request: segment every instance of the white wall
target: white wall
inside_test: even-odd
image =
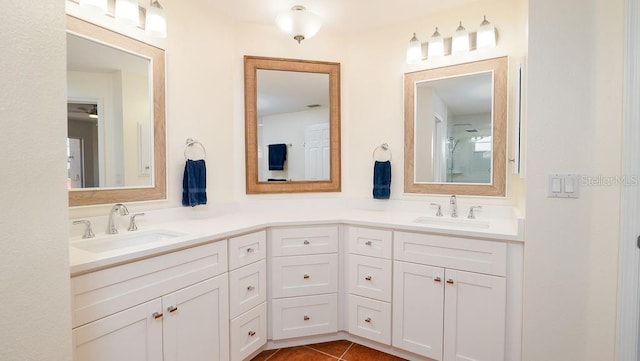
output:
[[[4,361],[71,361],[70,295],[68,256],[68,228],[61,225],[68,223],[66,185],[66,85],[64,3],[59,1],[2,1],[2,12],[7,15],[0,24],[0,81],[2,88],[0,99],[0,126],[2,137],[0,144],[0,203],[2,207],[0,214],[0,289],[3,315],[0,319],[0,359]]]
[[[547,176],[551,173],[576,173],[592,176],[614,176],[620,174],[622,74],[623,0],[536,0],[529,3],[529,36],[527,150],[526,228],[524,302],[524,355],[526,361],[557,360],[601,361],[614,359],[615,321],[620,190],[618,186],[582,186],[579,200],[547,199]]]

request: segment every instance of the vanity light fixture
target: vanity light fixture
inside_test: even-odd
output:
[[[322,24],[321,18],[314,13],[307,11],[305,7],[300,5],[294,6],[288,11],[279,15],[276,19],[276,23],[279,29],[283,32],[292,35],[294,39],[301,43],[302,40],[311,38],[318,32]]]
[[[116,0],[115,7],[115,18],[124,24],[134,26],[138,26],[140,17],[139,12],[138,0]]]
[[[422,47],[420,42],[417,38],[414,32],[412,37],[407,48],[406,61],[411,64],[419,62],[422,58]]]
[[[467,30],[462,25],[461,21],[453,37],[452,44],[452,53],[466,52],[470,50],[469,41],[469,34]]]
[[[158,1],[159,0],[152,0],[148,9],[146,13],[145,30],[148,35],[161,38],[166,38],[167,34],[167,29],[166,16],[164,10]]]
[[[81,10],[90,13],[102,15],[106,14],[108,11],[108,0],[79,0],[79,5]]]
[[[491,48],[496,46],[496,35],[495,28],[490,22],[486,20],[486,16],[484,16],[484,19],[481,24],[477,32],[477,39],[476,43],[477,43],[476,47],[479,49],[484,48]]]
[[[428,53],[427,57],[429,58],[436,57],[440,57],[445,55],[444,40],[438,30],[436,26],[435,31],[432,35],[428,44]]]

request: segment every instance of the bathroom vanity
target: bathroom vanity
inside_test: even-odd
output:
[[[520,360],[522,258],[521,219],[490,219],[471,224],[467,218],[425,217],[418,213],[351,210],[320,210],[304,215],[283,211],[276,216],[262,211],[243,210],[205,219],[184,219],[161,223],[163,232],[174,236],[127,246],[117,238],[132,237],[130,232],[110,238],[117,245],[116,249],[87,247],[86,242],[103,242],[113,236],[101,236],[88,240],[72,240],[70,248],[74,353],[75,360],[248,360],[263,349],[293,346],[345,338],[410,360]],[[147,225],[140,235],[161,233],[153,225]],[[415,222],[420,218],[427,218],[431,223]]]

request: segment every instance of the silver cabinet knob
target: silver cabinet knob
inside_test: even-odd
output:
[[[372,242],[371,241],[367,241],[366,240],[365,245],[370,246],[372,245]]]
[[[310,277],[310,275],[308,274],[304,274],[303,277],[305,279],[309,279]]]
[[[178,307],[171,305],[173,306],[169,306],[167,309],[167,312],[168,310],[171,314],[172,313],[178,310]]]
[[[250,330],[248,333],[249,336],[251,337],[255,335],[257,333],[254,331]]]
[[[434,282],[439,282],[437,283],[441,282],[441,277],[439,276],[435,276],[434,278]]]
[[[154,312],[152,315],[153,318],[156,319],[161,319],[163,316],[163,314],[158,312]]]
[[[450,278],[446,280],[446,283],[449,284],[454,284],[454,279]]]
[[[372,321],[373,320],[369,317],[367,317],[364,321],[368,323],[371,323]]]
[[[370,281],[372,280],[372,276],[369,275],[365,277],[365,280]]]
[[[304,240],[303,244],[305,245],[309,245],[311,243],[307,240]]]
[[[254,252],[254,249],[250,247],[246,249],[247,254],[248,253],[250,253]]]
[[[306,321],[310,320],[310,317],[308,315],[304,315],[303,320]]]
[[[256,288],[254,286],[250,285],[248,286],[247,287],[247,291],[252,291]]]

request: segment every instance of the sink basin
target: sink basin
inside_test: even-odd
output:
[[[428,225],[435,226],[458,227],[466,228],[483,229],[489,228],[489,222],[487,221],[470,219],[462,218],[447,218],[425,217],[419,217],[412,222]]]
[[[186,235],[185,233],[163,230],[149,230],[151,231],[130,232],[126,234],[114,235],[107,235],[97,238],[85,239],[71,243],[71,246],[88,252],[97,253],[107,252],[120,249],[142,245]]]

